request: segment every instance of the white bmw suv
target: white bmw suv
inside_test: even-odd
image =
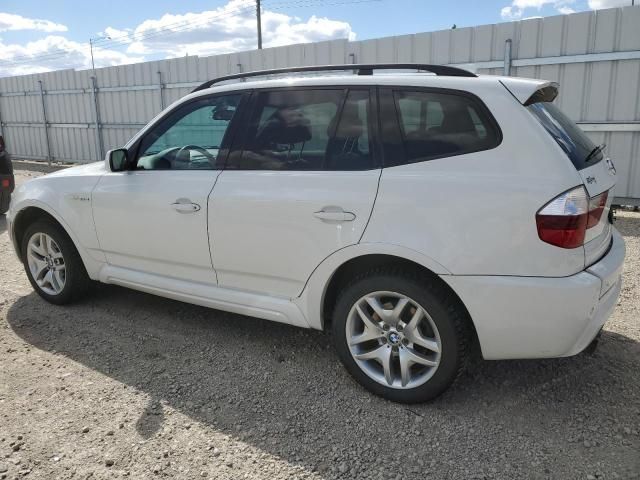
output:
[[[611,161],[553,103],[558,85],[540,80],[477,75],[456,68],[430,65],[396,64],[306,67],[246,73],[208,81],[161,113],[122,148],[108,152],[105,161],[71,168],[29,181],[17,189],[8,216],[10,234],[33,288],[47,301],[63,305],[81,296],[93,280],[128,287],[169,298],[307,328],[332,331],[338,356],[355,379],[372,392],[399,402],[421,402],[442,393],[460,374],[475,343],[485,359],[542,358],[575,355],[592,343],[615,306],[619,294],[625,246],[609,215],[616,172]]]

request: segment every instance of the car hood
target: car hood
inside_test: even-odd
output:
[[[52,177],[82,176],[91,176],[100,175],[106,173],[105,165],[103,161],[98,161],[100,162],[95,162],[62,169],[39,178]]]

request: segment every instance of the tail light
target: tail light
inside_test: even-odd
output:
[[[587,224],[587,229],[591,228],[597,225],[600,221],[603,213],[605,209],[608,197],[608,191],[606,191],[594,197],[589,200],[589,216]]]
[[[580,186],[563,193],[544,206],[536,215],[536,221],[539,238],[545,242],[559,247],[568,249],[580,247],[584,244],[587,230],[598,224],[605,209],[609,191],[604,192],[590,199],[584,187]]]

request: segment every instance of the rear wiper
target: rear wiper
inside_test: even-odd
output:
[[[599,153],[603,151],[606,146],[607,145],[603,143],[603,144],[597,146],[593,148],[589,154],[587,156],[584,161],[584,163],[588,163],[591,158],[592,158]]]

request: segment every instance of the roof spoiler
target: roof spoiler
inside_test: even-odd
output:
[[[549,81],[523,78],[509,77],[503,77],[500,82],[519,102],[525,106],[540,102],[551,102],[557,97],[559,87],[558,83]]]

